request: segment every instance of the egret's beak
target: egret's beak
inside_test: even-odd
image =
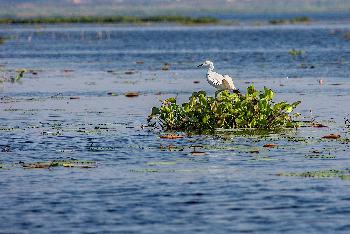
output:
[[[202,67],[204,65],[202,64],[201,64],[196,67]]]

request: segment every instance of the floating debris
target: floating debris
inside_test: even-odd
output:
[[[144,64],[144,61],[136,61],[136,64]]]
[[[139,96],[139,93],[137,92],[128,92],[124,94],[126,97],[135,97]]]
[[[261,152],[258,150],[251,150],[250,153],[255,154],[259,154]]]
[[[202,156],[206,155],[206,152],[196,151],[192,151],[191,154],[193,156]]]
[[[329,127],[320,123],[312,123],[312,127],[319,128],[326,128]]]
[[[108,92],[107,95],[112,96],[118,96],[118,94],[114,92]]]
[[[194,156],[202,156],[206,155],[206,152],[202,151],[197,151],[197,148],[203,148],[203,146],[199,145],[192,145],[191,148],[193,148],[193,151],[190,153]]]
[[[131,75],[136,73],[133,71],[126,71],[125,74],[127,75]]]
[[[163,139],[177,139],[184,138],[184,136],[182,135],[174,135],[170,134],[168,135],[161,135],[160,138]]]
[[[338,134],[328,134],[330,135],[326,135],[321,138],[328,139],[339,139],[341,136]]]
[[[163,68],[162,66],[161,70],[166,71],[170,69],[170,64],[168,63],[164,63]]]
[[[263,145],[263,147],[268,148],[274,148],[278,146],[278,145],[270,143],[268,144]]]
[[[201,82],[197,80],[196,80],[192,82],[195,84],[199,84]]]
[[[79,99],[81,98],[77,96],[75,97],[71,97],[68,99],[75,100]]]

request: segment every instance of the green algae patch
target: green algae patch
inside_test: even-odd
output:
[[[291,113],[300,103],[300,100],[291,104],[284,102],[274,103],[273,99],[275,95],[273,91],[265,87],[260,91],[256,90],[253,86],[248,86],[246,94],[236,93],[231,93],[228,91],[218,91],[214,97],[209,96],[203,91],[195,92],[189,97],[189,101],[182,104],[178,104],[176,98],[169,98],[163,101],[161,107],[152,107],[152,112],[148,119],[149,126],[159,128],[165,131],[194,132],[202,134],[213,133],[218,129],[245,129],[266,130],[274,130],[297,127],[297,124],[293,121]]]
[[[338,178],[346,180],[350,179],[350,169],[338,170],[334,169],[330,169],[328,170],[309,171],[303,172],[298,172],[280,173],[276,175],[281,176],[296,177],[309,178],[321,179],[324,178]]]

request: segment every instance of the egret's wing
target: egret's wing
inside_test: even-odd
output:
[[[214,85],[217,86],[222,85],[222,80],[224,79],[223,76],[215,72],[213,72],[209,74],[208,73],[207,77],[210,82]]]
[[[224,85],[225,90],[230,90],[230,88],[231,90],[230,85],[226,79],[223,79],[222,81],[223,87]]]
[[[224,79],[222,81],[223,84],[226,89],[230,90],[234,90],[236,89],[232,79],[230,76],[226,75],[224,75]]]

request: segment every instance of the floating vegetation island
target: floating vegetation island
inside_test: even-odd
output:
[[[148,119],[150,126],[159,127],[163,130],[168,131],[177,131],[203,133],[211,133],[218,129],[247,129],[274,130],[286,128],[292,128],[298,125],[292,120],[291,112],[300,104],[300,100],[291,104],[284,102],[275,103],[272,101],[274,97],[274,92],[266,87],[261,91],[256,90],[253,86],[249,86],[245,95],[237,93],[231,93],[228,91],[221,91],[216,93],[215,97],[207,96],[204,91],[194,92],[187,103],[177,104],[176,98],[169,98],[163,101],[161,107],[153,107],[152,112]]]
[[[4,18],[0,19],[0,24],[48,24],[71,23],[101,23],[99,24],[108,23],[115,23],[122,24],[120,23],[131,24],[157,23],[172,23],[188,25],[197,24],[216,24],[220,22],[218,19],[211,17],[198,17],[176,16],[149,16],[145,17],[129,16],[74,16],[70,17],[47,17],[25,18]]]

